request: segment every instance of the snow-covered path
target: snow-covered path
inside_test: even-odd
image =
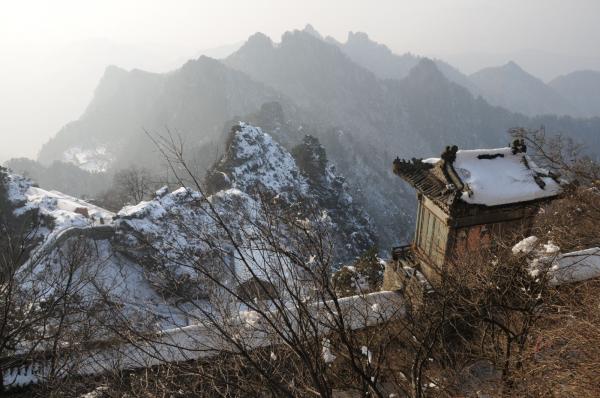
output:
[[[163,331],[142,341],[115,344],[108,347],[88,350],[83,355],[66,359],[64,369],[71,369],[64,376],[97,374],[118,369],[138,369],[166,363],[208,358],[220,352],[235,352],[233,345],[225,340],[213,326],[200,324]],[[344,320],[350,329],[357,330],[403,317],[405,313],[404,302],[399,292],[385,291],[343,298],[338,300]],[[43,380],[48,374],[47,359],[14,366],[3,373],[4,385],[9,388],[19,387],[37,383]],[[245,316],[237,320],[241,338],[248,348],[258,348],[274,344],[267,327],[261,324],[260,317],[251,317]],[[314,319],[323,324],[321,334],[326,335],[330,330],[326,325],[330,322],[329,317],[334,304],[332,301],[311,304],[310,308]],[[294,312],[287,315],[293,320]],[[76,367],[68,366],[76,362]]]

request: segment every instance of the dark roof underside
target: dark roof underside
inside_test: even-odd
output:
[[[414,159],[411,161],[397,159],[394,163],[394,173],[402,178],[417,190],[425,195],[429,198],[445,207],[449,205],[454,196],[454,192],[445,181],[443,181],[434,174],[434,165],[422,162],[420,159]]]

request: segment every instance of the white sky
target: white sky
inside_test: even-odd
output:
[[[283,31],[300,28],[309,22],[323,34],[344,40],[348,31],[365,31],[375,40],[386,44],[398,53],[409,52],[449,59],[458,63],[463,59],[458,54],[512,54],[526,49],[583,58],[600,56],[600,0],[364,0],[214,0],[137,0],[0,0],[0,133],[0,137],[11,146],[0,145],[0,162],[10,156],[34,156],[39,147],[65,123],[77,118],[89,100],[106,63],[116,63],[129,68],[136,66],[159,71],[171,68],[202,50],[241,41],[258,30],[278,41]]]
[[[530,48],[576,55],[582,55],[598,50],[600,0],[373,0],[369,1],[343,0],[219,0],[215,1],[195,0],[37,0],[3,0],[0,15],[0,43],[21,46],[25,44],[64,44],[89,38],[104,37],[121,43],[138,44],[162,43],[190,49],[207,48],[230,42],[237,42],[258,30],[278,38],[284,30],[300,27],[309,22],[319,29],[341,39],[350,30],[362,30],[399,51],[413,50],[422,53],[448,53],[479,51],[508,52],[525,48]]]

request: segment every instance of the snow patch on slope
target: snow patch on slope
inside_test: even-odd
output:
[[[181,188],[156,199],[125,208],[118,213],[116,220],[118,240],[131,249],[131,254],[140,258],[160,258],[165,262],[161,265],[177,275],[187,275],[194,278],[202,278],[202,274],[195,271],[199,264],[211,261],[210,254],[215,254],[221,267],[230,267],[221,271],[225,272],[233,270],[235,261],[226,228],[237,234],[242,231],[248,235],[253,222],[258,222],[258,203],[250,196],[236,188],[221,191],[205,198],[199,192],[186,188]],[[248,243],[241,238],[237,243],[244,248]]]
[[[264,193],[276,197],[280,206],[295,206],[300,212],[315,210],[324,212],[334,241],[336,261],[345,261],[353,259],[375,244],[374,234],[371,229],[370,221],[360,206],[355,203],[345,179],[336,174],[334,165],[327,162],[324,148],[314,137],[306,136],[301,144],[294,148],[294,156],[286,149],[259,128],[241,122],[233,128],[226,155],[208,174],[209,191],[213,192],[229,187],[237,188],[258,200],[257,192]]]
[[[37,211],[43,220],[51,220],[51,225],[44,221],[37,231],[38,236],[47,241],[57,236],[67,229],[74,227],[82,228],[103,225],[110,225],[115,214],[107,210],[57,191],[48,191],[34,186],[29,179],[13,174],[8,174],[6,184],[8,199],[15,204],[14,215],[19,216],[31,211]]]
[[[52,216],[58,228],[63,229],[72,226],[77,226],[81,227],[85,226],[102,225],[111,223],[114,213],[76,198],[69,196],[57,191],[47,191],[33,186],[28,188],[24,195],[27,201],[25,206],[17,210],[17,212],[23,212],[32,209],[38,209],[42,215]]]
[[[8,198],[15,206],[14,212],[17,217],[33,210],[39,214],[40,226],[35,229],[37,239],[27,261],[22,266],[18,276],[23,289],[38,289],[49,297],[56,291],[64,288],[65,282],[64,257],[71,243],[83,244],[92,243],[86,249],[86,256],[77,267],[71,280],[72,288],[77,290],[83,305],[91,305],[105,297],[110,301],[122,305],[120,311],[131,324],[143,324],[147,327],[149,322],[157,322],[159,328],[187,325],[187,321],[179,309],[158,293],[148,277],[148,270],[114,251],[113,243],[108,237],[112,235],[114,213],[76,198],[54,191],[48,191],[35,187],[30,180],[14,174],[6,174],[5,185]],[[93,233],[100,227],[102,233]]]
[[[513,246],[512,251],[514,255],[523,254],[530,256],[529,267],[529,272],[532,277],[537,278],[543,274],[547,274],[550,285],[558,285],[583,281],[594,278],[600,277],[600,248],[596,247],[562,254],[560,248],[549,240],[547,244],[540,244],[539,239],[535,236],[531,236],[522,240]]]
[[[299,172],[294,159],[290,153],[259,128],[240,122],[240,131],[234,134],[229,153],[236,158],[237,165],[230,171],[235,187],[245,192],[251,187],[257,185],[273,194],[289,195],[292,191],[306,196],[308,189],[308,185],[306,180]]]
[[[114,156],[110,152],[107,147],[102,145],[92,149],[87,149],[77,146],[72,147],[64,151],[62,158],[62,161],[73,164],[86,171],[91,172],[106,172],[114,160]]]

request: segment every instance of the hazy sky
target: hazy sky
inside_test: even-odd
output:
[[[117,63],[127,68],[138,67],[159,71],[167,70],[202,50],[240,41],[259,30],[277,40],[285,30],[301,28],[308,22],[323,34],[344,40],[348,31],[365,31],[375,40],[386,44],[398,53],[409,52],[450,59],[465,69],[481,67],[481,59],[502,60],[502,55],[534,50],[540,52],[571,56],[585,68],[586,59],[600,58],[600,0],[448,0],[428,1],[282,0],[168,0],[97,0],[0,0],[0,153],[0,162],[10,156],[34,156],[41,145],[65,123],[78,117],[89,100],[106,63]]]
[[[580,55],[598,51],[600,2],[596,0],[440,0],[436,1],[418,0],[411,1],[299,0],[294,1],[272,0],[205,1],[201,0],[100,0],[96,1],[82,0],[2,0],[0,19],[0,42],[20,46],[26,44],[64,44],[89,38],[100,37],[130,44],[162,43],[189,49],[199,49],[237,41],[258,30],[277,37],[284,31],[310,22],[318,28],[339,38],[344,37],[348,30],[363,30],[399,51],[411,50],[426,53],[481,51],[506,52],[529,48]]]

